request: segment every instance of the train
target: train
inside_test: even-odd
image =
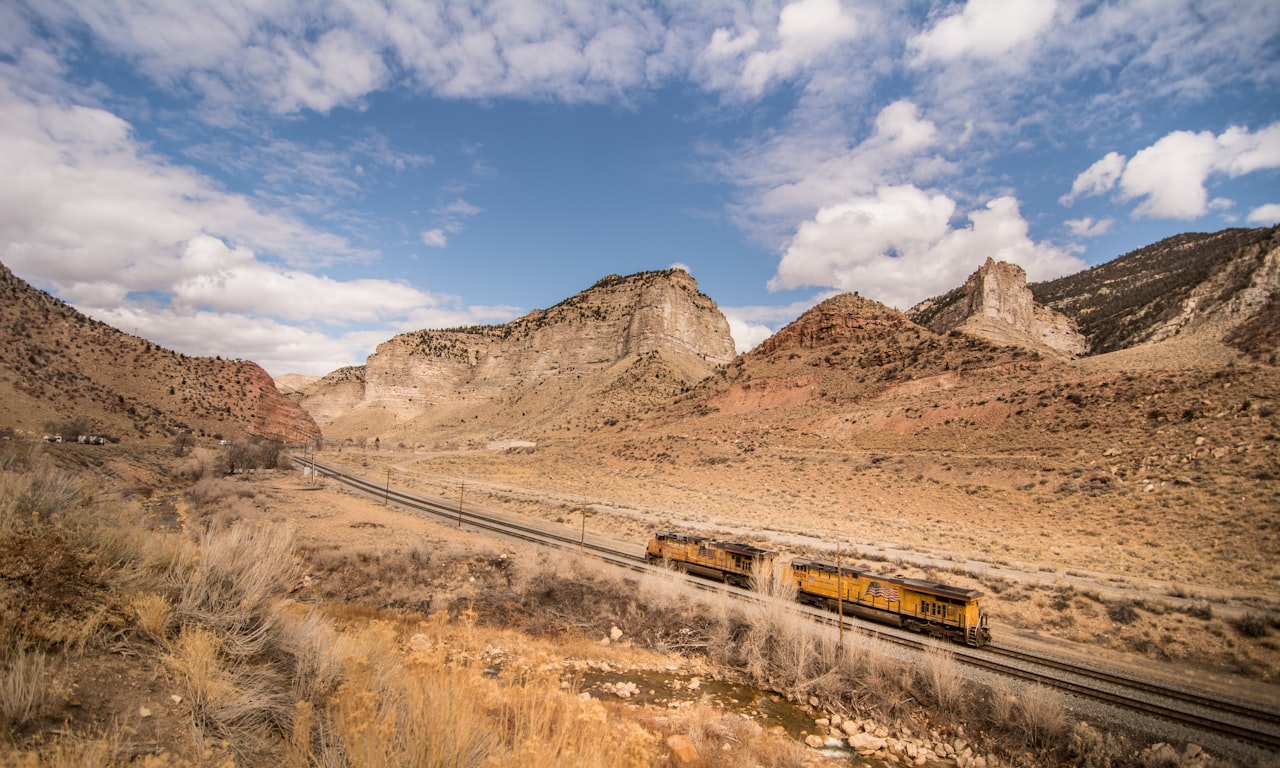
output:
[[[981,602],[984,595],[980,590],[956,587],[928,580],[872,573],[864,569],[812,558],[794,558],[783,572],[795,588],[798,602],[978,647],[989,644],[992,635]],[[778,553],[741,543],[715,541],[703,536],[658,530],[646,546],[646,560],[652,564],[665,563],[685,572],[745,588],[750,588],[753,575],[773,572]]]

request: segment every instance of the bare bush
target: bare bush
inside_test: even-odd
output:
[[[69,513],[88,502],[89,496],[84,487],[76,477],[45,462],[38,461],[25,471],[18,473],[6,473],[0,481],[0,531],[30,531],[37,527],[49,524],[54,516]]]
[[[757,560],[750,579],[750,588],[766,597],[772,597],[785,602],[794,602],[798,591],[797,584],[789,575],[790,568],[786,564],[774,563],[768,566]]]
[[[1024,690],[1023,694],[1018,698],[1015,716],[1017,728],[1029,748],[1040,750],[1047,749],[1055,745],[1067,730],[1068,722],[1065,706],[1060,693],[1041,685],[1033,685]]]
[[[39,651],[29,653],[20,650],[10,660],[0,680],[0,714],[9,722],[19,726],[25,725],[38,715],[43,708],[49,687],[46,671],[46,655]]]
[[[965,679],[953,653],[945,649],[933,648],[927,652],[922,670],[926,689],[932,697],[934,708],[939,712],[948,716],[960,715],[963,707],[965,692]]]
[[[216,632],[199,626],[185,624],[165,661],[182,687],[196,726],[204,736],[231,741],[243,749],[250,749],[254,743],[267,739],[271,733],[288,729],[294,709],[287,684],[277,671],[266,665],[248,665],[226,657],[222,641]]]
[[[175,609],[176,618],[183,623],[193,623],[217,629],[224,639],[227,652],[250,657],[261,651],[272,639],[276,621],[276,611],[273,600],[298,578],[298,567],[293,554],[293,535],[289,529],[278,526],[258,526],[240,523],[226,528],[207,531],[200,540],[200,555],[184,578]]]

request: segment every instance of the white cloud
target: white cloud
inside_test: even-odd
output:
[[[1120,184],[1121,200],[1142,199],[1133,214],[1139,217],[1190,219],[1203,215],[1211,206],[1206,187],[1211,174],[1219,173],[1236,176],[1259,170],[1280,167],[1280,122],[1254,134],[1242,128],[1233,127],[1216,137],[1209,131],[1196,133],[1181,131],[1170,133],[1151,146],[1136,153],[1126,166]]]
[[[717,27],[711,34],[697,57],[704,86],[740,98],[756,98],[776,83],[823,70],[820,64],[847,43],[857,38],[863,29],[857,18],[837,0],[795,0],[782,8],[775,18],[745,18],[737,28]]]
[[[365,256],[340,237],[312,228],[288,216],[261,211],[243,197],[228,193],[194,171],[149,155],[133,138],[130,125],[111,113],[96,108],[20,96],[11,86],[12,68],[0,67],[0,174],[7,182],[0,186],[0,259],[20,274],[33,276],[62,288],[64,297],[74,301],[91,292],[96,296],[163,289],[182,274],[180,254],[185,244],[202,235],[215,234],[240,247],[270,253],[297,264]]]
[[[18,92],[11,80],[16,70],[0,64],[0,177],[0,259],[23,279],[55,289],[58,295],[92,316],[187,354],[247,357],[278,373],[300,370],[317,374],[354,361],[352,350],[420,322],[471,324],[490,318],[511,319],[513,308],[464,308],[456,298],[432,294],[397,281],[378,279],[338,280],[300,267],[367,256],[339,237],[319,231],[294,218],[261,211],[248,199],[226,192],[193,169],[172,164],[148,153],[134,138],[130,124],[107,111]],[[456,215],[474,214],[477,208],[458,200],[448,208]],[[381,330],[353,330],[357,325],[380,326]]]
[[[1212,132],[1195,133],[1180,131],[1165,136],[1153,145],[1137,152],[1129,161],[1119,182],[1121,200],[1143,199],[1134,211],[1134,216],[1190,219],[1201,215],[1207,208],[1207,194],[1204,183],[1213,167],[1217,147]]]
[[[1114,219],[1106,218],[1096,221],[1091,217],[1085,217],[1078,219],[1069,219],[1064,222],[1076,237],[1097,237],[1107,233],[1114,224]]]
[[[439,228],[436,228],[421,232],[421,239],[424,244],[430,247],[437,248],[444,248],[447,244],[447,237],[443,230]]]
[[[1059,200],[1068,206],[1078,197],[1103,194],[1118,186],[1118,200],[1139,202],[1133,212],[1134,217],[1194,219],[1211,210],[1229,210],[1234,204],[1224,197],[1210,200],[1207,185],[1214,176],[1234,177],[1280,167],[1280,123],[1274,123],[1256,132],[1233,125],[1216,137],[1212,132],[1173,131],[1127,160],[1117,152],[1109,153],[1076,178],[1070,192]]]
[[[784,305],[726,306],[720,308],[729,323],[731,334],[734,338],[736,351],[740,354],[750,351],[775,333],[783,326],[793,321],[806,311],[822,301],[841,292],[827,291],[810,298]]]
[[[1116,152],[1110,152],[1083,172],[1074,180],[1071,191],[1058,200],[1065,205],[1072,205],[1076,199],[1086,196],[1101,194],[1113,189],[1123,173],[1126,161],[1125,157]]]
[[[767,142],[754,147],[740,147],[725,158],[721,170],[735,184],[745,190],[741,211],[746,227],[759,227],[761,240],[772,241],[794,233],[796,221],[811,218],[818,209],[843,200],[871,193],[877,186],[890,186],[910,180],[923,182],[950,172],[949,163],[934,152],[943,142],[938,128],[932,121],[924,118],[919,107],[909,100],[898,100],[879,110],[871,124],[872,132],[861,142],[850,144],[844,132],[833,132],[829,126],[814,126],[812,133],[802,128],[774,136]]]
[[[1032,280],[1048,279],[1080,269],[1083,262],[1063,250],[1031,240],[1015,199],[1008,197],[993,199],[985,208],[969,213],[970,227],[954,230],[949,223],[957,205],[943,194],[929,194],[913,186],[882,187],[873,194],[821,209],[814,219],[800,225],[769,286],[773,289],[820,286],[856,291],[889,305],[905,309],[921,300],[955,288],[988,257],[1022,266]]]
[[[190,242],[181,263],[185,266],[194,265],[193,273],[175,280],[168,288],[173,305],[180,310],[206,309],[222,313],[256,314],[291,321],[319,321],[331,325],[372,322],[399,316],[418,307],[438,304],[440,299],[402,283],[376,279],[335,280],[328,277],[294,270],[284,270],[258,260],[245,249],[232,250],[215,238],[201,236]],[[193,259],[192,252],[203,252]]]
[[[1249,222],[1266,226],[1271,225],[1280,224],[1280,203],[1264,204],[1256,208],[1249,213],[1248,218]]]
[[[917,62],[948,61],[965,58],[972,58],[994,61],[1007,57],[1011,51],[1034,41],[1045,31],[1053,20],[1056,8],[1056,0],[969,0],[960,12],[943,18],[931,28],[910,39],[907,46],[915,52]]]

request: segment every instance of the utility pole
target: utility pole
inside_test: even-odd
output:
[[[465,490],[465,482],[463,482],[460,487],[460,492],[458,508],[458,527],[462,527],[463,503],[463,497]]]
[[[843,650],[843,642],[845,625],[843,619],[843,593],[842,580],[841,547],[838,542],[836,556],[837,578],[837,592],[839,635],[837,650]]]
[[[585,525],[587,514],[587,509],[584,505],[582,508],[582,528],[580,542],[580,553],[585,554]]]
[[[386,485],[384,491],[384,506],[389,506],[389,479],[391,470],[389,466],[386,471]]]

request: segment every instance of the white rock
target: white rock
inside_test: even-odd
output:
[[[613,626],[610,631],[610,639],[615,642],[619,640],[623,635],[623,631],[617,626]]]
[[[868,733],[858,733],[848,737],[849,747],[860,753],[870,754],[884,748],[886,740]]]
[[[811,734],[805,737],[805,745],[816,750],[824,746],[824,738],[815,734]]]

